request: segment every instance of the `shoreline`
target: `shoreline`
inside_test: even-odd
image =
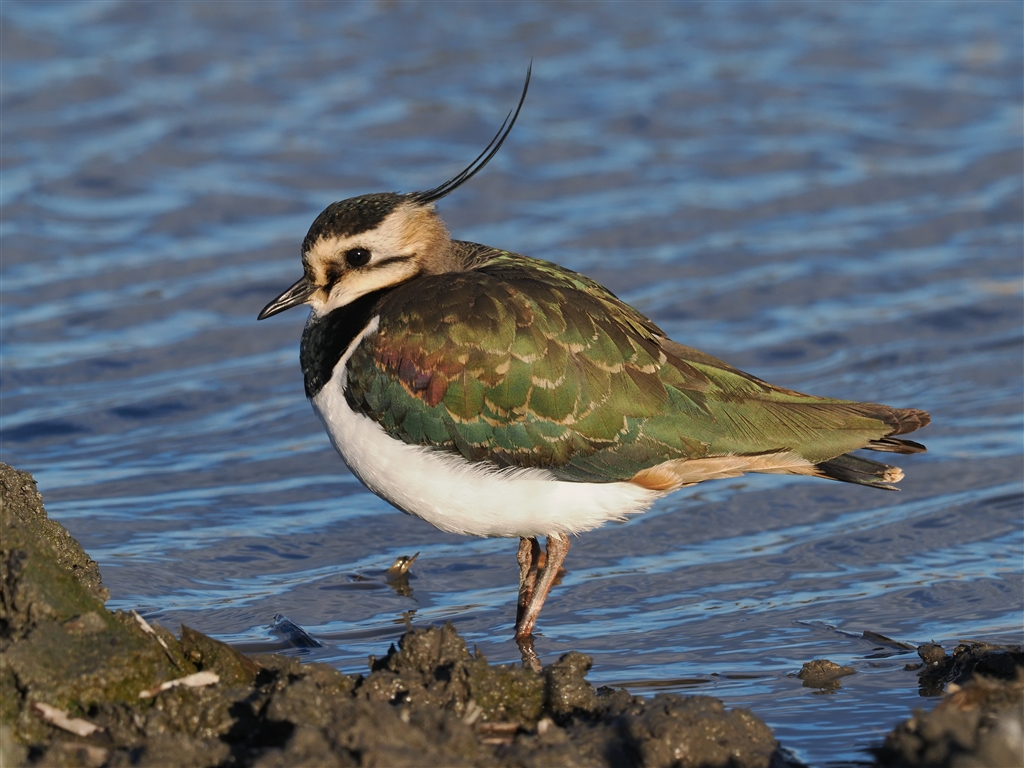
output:
[[[645,699],[622,689],[594,688],[585,677],[592,661],[573,651],[539,671],[515,665],[490,665],[482,655],[470,653],[452,625],[411,629],[362,675],[346,675],[325,664],[270,654],[248,655],[183,625],[180,638],[132,613],[107,611],[99,567],[61,525],[48,518],[31,475],[0,464],[2,543],[0,611],[0,765],[180,765],[184,766],[403,765],[723,766],[780,768],[802,765],[754,713],[707,696],[664,694]],[[987,766],[1024,764],[1024,647],[973,644],[958,646],[951,655],[937,645],[921,645],[920,684],[946,695],[930,712],[917,712],[893,729],[882,743],[865,743],[879,766]],[[827,689],[850,670],[818,659],[805,665],[799,676],[807,686]]]

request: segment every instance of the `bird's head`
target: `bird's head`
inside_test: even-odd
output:
[[[472,163],[455,177],[430,190],[406,194],[378,193],[350,198],[331,204],[313,222],[302,244],[303,277],[264,307],[256,319],[261,320],[300,304],[309,304],[315,314],[324,315],[376,290],[398,285],[421,275],[442,273],[456,268],[449,232],[435,210],[434,203],[468,181],[494,157],[511,130],[522,106],[530,81],[530,69],[516,110],[509,113],[497,134]]]

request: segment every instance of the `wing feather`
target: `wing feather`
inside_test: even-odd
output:
[[[347,397],[352,408],[376,420],[392,437],[501,466],[549,468],[559,478],[583,481],[619,481],[667,461],[784,453],[818,464],[862,447],[897,450],[899,442],[888,438],[927,422],[923,412],[813,397],[769,384],[704,353],[666,339],[657,326],[593,281],[550,263],[475,246],[478,267],[469,271],[422,277],[387,293],[376,308],[380,318],[378,333],[366,338],[349,360]]]

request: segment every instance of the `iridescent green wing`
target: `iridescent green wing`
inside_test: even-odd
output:
[[[390,434],[409,443],[456,451],[472,461],[489,461],[499,466],[545,467],[571,479],[621,479],[659,460],[644,448],[592,464],[586,458],[636,442],[639,423],[686,403],[690,410],[702,407],[684,392],[668,392],[659,372],[665,358],[660,348],[661,333],[652,323],[592,281],[552,264],[496,251],[483,267],[467,272],[424,277],[391,291],[379,305],[380,329],[354,353],[348,364],[348,400],[354,409],[376,420]],[[703,450],[679,430],[656,452],[669,458]]]
[[[701,353],[666,341],[659,328],[593,281],[556,265],[492,250],[483,265],[473,271],[420,278],[387,294],[379,306],[379,331],[360,346],[348,362],[348,399],[351,407],[377,421],[391,435],[406,442],[460,453],[470,461],[488,461],[498,466],[547,468],[564,479],[602,481],[628,479],[639,471],[671,459],[791,450],[810,443],[814,454],[839,455],[887,432],[881,421],[834,409],[836,404],[773,387]],[[819,436],[837,428],[854,427],[840,450]]]
[[[912,421],[919,412],[892,408],[888,406],[817,397],[774,386],[695,349],[665,339],[661,346],[667,357],[667,365],[662,367],[662,377],[669,391],[686,391],[695,377],[702,377],[706,383],[702,390],[703,413],[691,415],[686,421],[687,434],[706,445],[707,456],[749,455],[779,451],[792,451],[815,464],[870,445],[888,435],[912,430],[921,424],[901,425],[900,418],[909,415]],[[677,429],[680,423],[665,412],[640,427],[645,433]],[[678,372],[689,371],[687,376],[679,379]]]

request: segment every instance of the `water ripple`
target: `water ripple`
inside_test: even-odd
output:
[[[479,151],[516,97],[526,61],[534,57],[534,84],[515,133],[485,173],[440,206],[455,235],[546,258],[594,275],[677,338],[774,382],[815,393],[927,408],[935,421],[921,436],[931,452],[900,461],[907,473],[900,496],[785,477],[748,477],[682,491],[625,525],[608,526],[574,541],[566,576],[544,611],[537,647],[546,661],[573,647],[595,656],[593,679],[650,691],[702,689],[753,709],[810,762],[861,759],[862,733],[883,731],[919,702],[899,663],[872,660],[864,629],[909,640],[1019,639],[1022,594],[1020,472],[1024,425],[1021,132],[1024,11],[1013,3],[943,3],[922,14],[910,4],[671,4],[650,8],[608,2],[583,9],[541,4],[263,4],[255,15],[234,4],[3,3],[4,170],[0,193],[0,455],[37,475],[51,515],[66,524],[100,562],[116,608],[137,607],[171,625],[179,619],[247,647],[271,643],[270,618],[284,612],[328,642],[308,655],[353,670],[415,623],[450,619],[494,660],[514,660],[515,542],[451,537],[388,509],[344,469],[303,398],[296,351],[303,318],[287,315],[256,325],[258,309],[299,275],[298,245],[314,216],[333,200],[367,191],[427,188],[450,176]],[[824,709],[786,675],[818,654],[858,667]],[[393,557],[420,551],[409,596],[397,594],[375,576]]]

